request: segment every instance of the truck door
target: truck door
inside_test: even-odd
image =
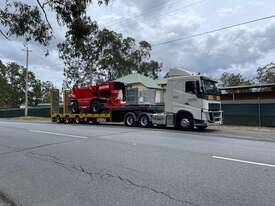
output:
[[[186,108],[187,109],[191,110],[193,115],[195,119],[201,119],[201,113],[202,103],[202,99],[198,97],[198,95],[200,91],[200,86],[199,81],[193,80],[186,80],[184,87],[184,90],[185,94],[182,99],[184,104]]]

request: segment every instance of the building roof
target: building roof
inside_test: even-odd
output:
[[[161,80],[155,80],[137,73],[132,73],[134,74],[130,74],[115,80],[113,81],[121,82],[125,84],[131,84],[140,83],[144,85],[145,87],[155,89],[161,89],[160,85],[160,81],[163,81]]]
[[[168,70],[170,71],[165,75],[166,78],[178,76],[191,76],[192,74],[191,72],[187,70],[181,69],[171,68],[173,69]]]
[[[227,87],[222,87],[218,89],[222,90],[238,90],[243,89],[258,88],[271,87],[275,87],[275,83],[271,83],[269,84],[250,85],[237,86]]]
[[[167,83],[167,79],[158,79],[154,80],[157,81],[158,85],[166,85]]]

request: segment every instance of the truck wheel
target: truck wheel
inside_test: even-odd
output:
[[[92,108],[90,108],[92,113],[100,113],[101,109],[101,105],[100,101],[96,100],[92,102],[91,107]]]
[[[126,114],[124,119],[124,123],[127,127],[128,126],[132,127],[136,125],[136,115],[134,113],[130,112]]]
[[[73,113],[79,113],[79,110],[78,105],[76,101],[72,101],[70,104],[72,114]]]
[[[146,114],[142,114],[139,118],[139,123],[141,127],[146,127],[146,128],[151,126],[153,124],[151,124],[149,116]]]
[[[194,124],[193,117],[189,114],[180,114],[178,118],[177,119],[177,128],[181,130],[189,131],[194,129]]]

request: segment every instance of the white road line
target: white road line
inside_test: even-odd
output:
[[[89,138],[85,136],[71,135],[72,134],[57,133],[47,131],[35,130],[29,130],[30,132],[39,133],[50,134],[58,136],[62,136],[71,137],[83,139],[87,139]]]
[[[212,158],[224,160],[238,162],[248,164],[257,165],[262,166],[271,167],[275,168],[275,165],[263,163],[256,162],[243,160],[230,158],[223,157],[217,156],[212,156]]]

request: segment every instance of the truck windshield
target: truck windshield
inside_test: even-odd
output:
[[[218,89],[216,85],[216,82],[208,79],[204,79],[202,80],[203,82],[204,93],[207,95],[218,95],[220,94]]]

